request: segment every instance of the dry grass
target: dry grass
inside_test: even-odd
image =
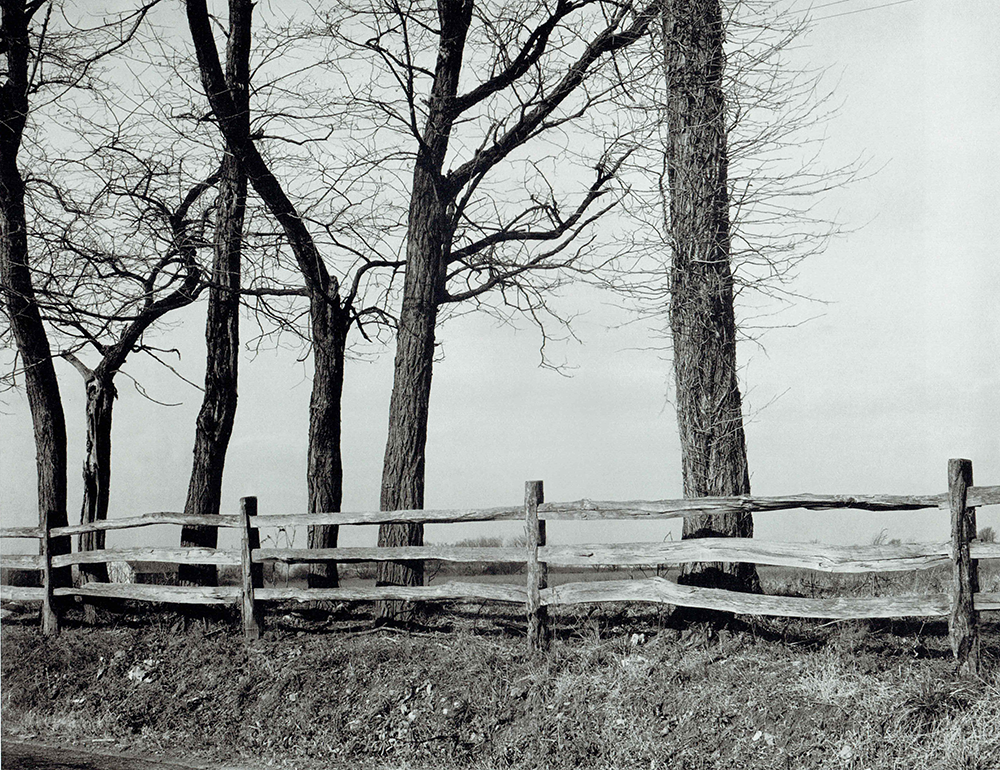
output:
[[[663,609],[619,606],[557,613],[556,639],[547,654],[533,658],[524,654],[524,618],[477,605],[455,606],[426,618],[420,629],[372,629],[366,607],[354,607],[331,619],[278,612],[264,640],[245,646],[230,619],[221,618],[184,634],[172,615],[106,616],[102,628],[71,628],[56,640],[42,638],[34,626],[5,623],[3,630],[3,734],[60,741],[112,737],[121,749],[182,752],[205,759],[271,762],[286,767],[531,768],[820,768],[888,770],[919,768],[1000,769],[1000,627],[986,622],[987,673],[980,681],[955,678],[943,623],[823,623],[758,619],[721,628],[702,624],[676,628]]]

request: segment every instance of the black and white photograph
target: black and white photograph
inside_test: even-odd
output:
[[[996,231],[1000,173],[1000,3],[987,0],[0,0],[0,768],[26,770],[1000,770],[1000,268]]]

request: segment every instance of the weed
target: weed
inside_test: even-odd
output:
[[[943,724],[966,710],[977,700],[981,690],[976,684],[965,680],[950,678],[934,678],[924,675],[905,686],[899,706],[899,719],[917,735],[928,735],[938,731]]]

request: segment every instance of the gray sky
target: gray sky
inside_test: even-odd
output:
[[[851,0],[816,8],[814,28],[792,55],[802,67],[828,68],[844,107],[827,128],[821,158],[832,166],[864,156],[877,174],[827,196],[822,206],[855,232],[833,241],[826,253],[803,264],[794,290],[823,301],[792,307],[788,320],[816,317],[804,325],[770,331],[761,343],[742,346],[749,455],[755,494],[944,492],[948,457],[971,457],[978,484],[1000,484],[1000,332],[996,297],[1000,292],[1000,263],[994,251],[1000,127],[1000,6],[993,0],[913,0],[892,7],[833,16],[882,3],[876,0]],[[468,316],[451,321],[439,332],[445,357],[435,368],[427,457],[426,507],[473,507],[518,503],[526,479],[544,478],[548,500],[680,498],[680,454],[669,396],[668,363],[643,325],[606,328],[622,320],[607,297],[583,291],[586,312],[576,327],[583,344],[567,343],[554,351],[573,368],[569,378],[537,367],[539,336],[531,329],[498,328],[487,319]],[[229,456],[222,509],[235,512],[240,495],[258,495],[261,513],[304,512],[309,370],[286,351],[246,360],[241,371],[240,408]],[[122,377],[115,421],[111,516],[183,508],[199,394],[136,359],[128,368],[161,401],[184,401],[181,407],[162,408],[140,398]],[[345,510],[377,509],[393,353],[389,348],[378,361],[349,365],[344,400]],[[914,541],[947,539],[946,511],[913,514],[792,513],[757,516],[758,537],[869,543],[884,527],[890,536]],[[12,393],[0,417],[0,511],[6,526],[36,521],[33,447],[26,400]],[[74,370],[58,362],[70,437],[70,519],[78,518],[83,440],[82,380]],[[661,538],[668,530],[614,525],[551,528],[550,541]],[[202,378],[203,307],[181,318],[180,339],[189,339],[181,370],[196,382]],[[983,508],[979,523],[1000,528],[1000,514]],[[469,532],[431,530],[430,540],[452,540]],[[372,534],[344,532],[343,543],[362,542]]]

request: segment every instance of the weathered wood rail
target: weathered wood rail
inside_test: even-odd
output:
[[[257,638],[263,627],[262,603],[276,601],[380,600],[441,601],[497,601],[524,605],[527,613],[529,646],[538,650],[548,642],[548,607],[597,602],[652,602],[742,614],[831,619],[948,616],[953,648],[962,668],[975,671],[979,667],[978,612],[1000,609],[1000,594],[979,591],[977,566],[980,559],[1000,559],[1000,544],[976,541],[975,508],[1000,503],[1000,486],[972,486],[971,461],[949,461],[949,492],[935,495],[799,495],[644,501],[591,501],[544,503],[541,481],[527,482],[524,506],[477,509],[385,511],[257,515],[257,498],[242,498],[240,514],[208,517],[165,512],[56,528],[24,527],[0,529],[0,537],[41,539],[40,555],[3,556],[4,567],[41,571],[45,577],[54,568],[113,561],[148,561],[239,566],[242,578],[238,586],[203,587],[92,583],[67,588],[0,586],[0,600],[42,601],[47,633],[57,633],[62,604],[67,597],[135,600],[176,604],[239,604],[246,637]],[[756,539],[712,538],[674,542],[563,545],[547,545],[545,521],[606,519],[661,520],[708,513],[739,511],[758,513],[795,509],[822,511],[850,509],[876,512],[941,508],[950,510],[953,536],[947,543],[846,546],[761,541]],[[954,579],[952,593],[862,598],[807,598],[755,595],[683,585],[662,578],[594,581],[548,586],[549,567],[654,566],[702,561],[743,562],[837,573],[876,573],[919,570],[951,565]],[[434,545],[385,548],[353,547],[323,549],[261,548],[259,529],[400,522],[444,523],[525,520],[527,548]],[[264,587],[263,564],[276,561],[285,563],[429,560],[472,563],[518,563],[526,565],[525,585],[453,582],[432,586],[377,586],[328,588]],[[237,528],[243,536],[239,550],[200,548],[130,548],[77,552],[46,557],[49,539],[95,531],[136,528],[162,524]]]

